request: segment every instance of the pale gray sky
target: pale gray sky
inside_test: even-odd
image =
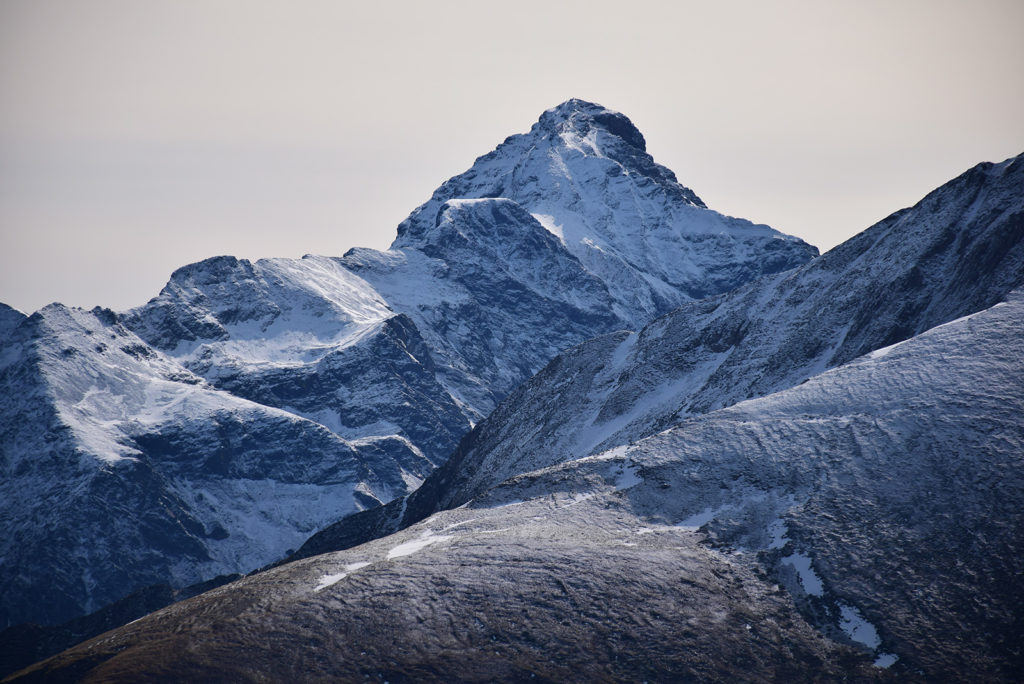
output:
[[[1024,4],[1018,0],[659,2],[631,1],[399,2],[168,0],[0,0],[0,300],[28,312],[55,300],[74,305],[128,308],[155,296],[175,267],[220,253],[248,257],[342,254],[351,246],[387,247],[402,219],[438,186],[509,135],[527,130],[543,110],[571,97],[586,98],[627,114],[646,135],[649,151],[717,211],[766,223],[826,250],[980,161],[998,161],[1024,151]]]

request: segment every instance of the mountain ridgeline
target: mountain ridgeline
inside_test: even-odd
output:
[[[503,399],[416,491],[385,506],[357,513],[314,536],[287,562],[172,605],[16,674],[18,681],[275,680],[390,681],[1019,681],[1024,653],[1024,370],[1024,156],[998,164],[982,164],[815,260],[679,307],[634,331],[613,331],[567,349]],[[413,239],[420,229],[406,224],[399,239]]]
[[[680,681],[953,680],[1016,681],[1024,667],[1024,341],[1024,157],[979,165],[825,254],[770,228],[716,213],[648,154],[642,133],[623,115],[587,102],[570,99],[448,181],[400,224],[390,250],[351,249],[342,256],[250,261],[221,256],[179,268],[156,298],[128,312],[51,305],[29,316],[0,305],[0,511],[7,533],[0,543],[0,626],[32,621],[0,632],[0,660],[17,681]]]
[[[353,249],[340,258],[242,260],[221,256],[179,268],[156,298],[131,311],[83,310],[52,304],[28,317],[6,306],[0,312],[0,469],[0,512],[7,532],[0,544],[0,626],[24,622],[55,624],[84,615],[139,589],[164,582],[177,589],[223,574],[247,572],[280,558],[330,522],[409,494],[449,457],[463,436],[518,386],[565,349],[616,330],[634,329],[681,305],[805,263],[818,254],[812,246],[764,226],[717,214],[647,153],[642,135],[624,115],[573,99],[545,113],[529,132],[512,137],[443,185],[402,224],[390,250]]]

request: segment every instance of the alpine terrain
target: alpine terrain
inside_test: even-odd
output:
[[[227,573],[244,573],[280,559],[325,525],[413,492],[450,455],[462,437],[515,388],[563,350],[600,335],[641,326],[676,307],[806,263],[818,253],[813,247],[761,225],[715,213],[646,152],[643,136],[625,116],[594,104],[572,99],[544,113],[529,132],[509,138],[464,173],[446,182],[400,226],[391,250],[353,249],[343,256],[249,261],[223,256],[179,268],[156,298],[131,311],[82,310],[53,303],[28,317],[6,306],[0,309],[0,511],[5,533],[0,541],[0,627],[28,621],[51,625],[75,619],[151,585],[168,584],[167,595]]]
[[[623,331],[596,338],[561,355],[509,397],[491,416],[463,439],[453,457],[410,496],[328,528],[299,551],[301,556],[388,533],[441,509],[458,506],[511,476],[626,444],[671,426],[685,418],[800,384],[816,374],[949,321],[995,305],[1024,283],[1024,162],[1018,157],[999,164],[981,164],[930,194],[914,207],[900,211],[800,268],[757,280],[726,294],[686,304],[635,333]]]
[[[1024,665],[1024,379],[1024,156],[973,169],[821,257],[783,273],[769,274],[723,294],[687,302],[633,332],[611,332],[562,352],[481,420],[415,492],[382,507],[357,513],[315,535],[289,561],[175,604],[19,672],[15,681],[265,680],[415,681],[819,681],[823,680],[1018,681]],[[400,241],[419,235],[414,221],[403,228]]]

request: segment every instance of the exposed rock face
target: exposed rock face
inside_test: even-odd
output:
[[[11,332],[26,318],[25,314],[5,304],[0,303],[0,342],[4,342]]]
[[[166,581],[178,588],[221,574],[248,571],[279,558],[333,520],[409,493],[449,456],[461,437],[505,396],[562,350],[598,335],[645,322],[694,296],[722,291],[758,276],[797,266],[817,254],[814,248],[770,229],[714,213],[645,152],[642,137],[625,116],[579,100],[548,110],[529,133],[512,138],[445,185],[403,223],[391,251],[353,250],[341,258],[243,260],[219,256],[178,269],[158,296],[132,312],[83,311],[54,304],[27,318],[10,308],[0,309],[0,513],[10,532],[0,543],[0,627],[26,620],[54,624],[87,613],[136,589]]]

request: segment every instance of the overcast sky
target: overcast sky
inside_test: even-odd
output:
[[[129,308],[154,297],[176,267],[220,253],[243,257],[341,255],[351,246],[388,247],[399,222],[446,178],[461,172],[510,134],[527,131],[543,110],[576,96],[625,112],[647,137],[649,152],[717,211],[771,225],[827,250],[980,161],[999,161],[1024,151],[1024,1],[709,2],[533,1],[402,2],[155,0],[0,0],[0,300],[29,313],[55,299],[71,305]]]

